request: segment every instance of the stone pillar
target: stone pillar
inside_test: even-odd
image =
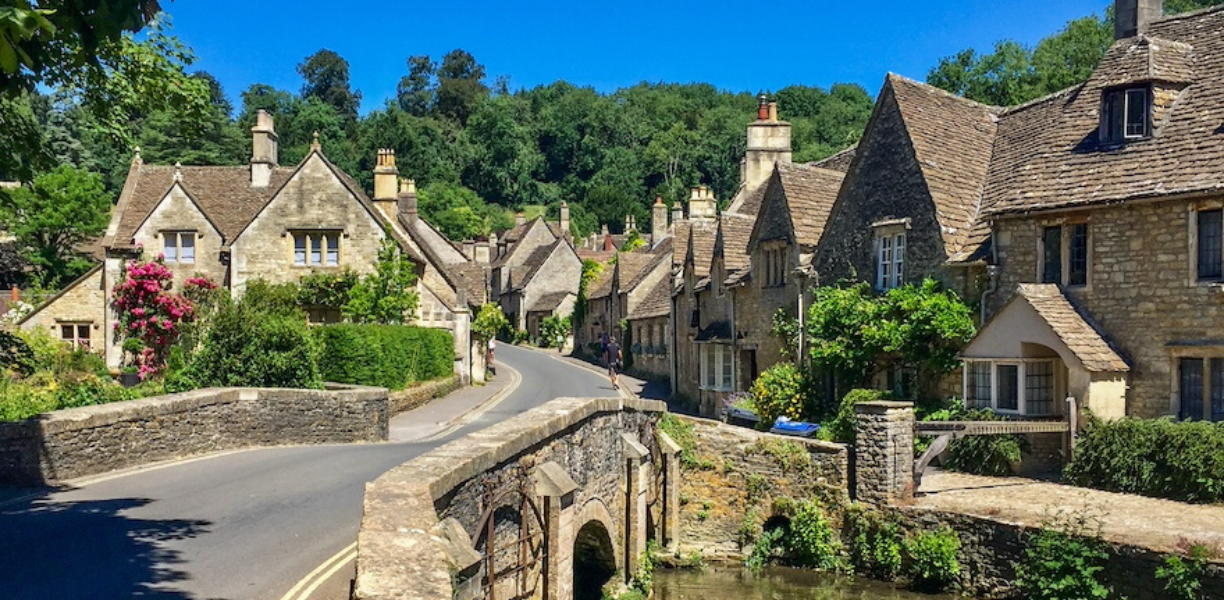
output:
[[[574,557],[576,509],[574,503],[575,493],[579,486],[557,462],[549,461],[536,468],[533,474],[536,493],[542,500],[542,510],[546,528],[547,553],[543,574],[544,586],[542,600],[570,600],[573,596],[573,561]]]
[[[875,401],[856,404],[855,480],[855,496],[858,501],[878,505],[887,505],[912,498],[914,491],[913,467],[915,417],[912,402]]]
[[[664,546],[669,549],[674,549],[679,539],[679,511],[680,465],[679,460],[680,446],[664,432],[660,430],[657,434],[662,454],[663,487],[660,491],[661,502],[660,537]]]
[[[635,570],[639,558],[645,550],[646,540],[646,488],[649,472],[649,451],[635,437],[628,434],[622,434],[624,456],[626,468],[625,476],[626,480],[625,491],[624,537],[623,542],[625,584],[629,583]]]
[[[464,298],[460,298],[454,316],[454,326],[452,330],[455,353],[455,364],[454,373],[459,379],[461,385],[469,385],[472,380],[472,370],[473,340],[471,334],[471,315]]]

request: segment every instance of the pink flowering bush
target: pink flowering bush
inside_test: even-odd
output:
[[[167,355],[172,345],[179,339],[183,327],[196,320],[196,310],[190,296],[207,294],[218,286],[206,278],[194,277],[186,282],[183,296],[172,293],[173,275],[165,266],[159,256],[159,260],[143,263],[131,262],[126,265],[123,279],[113,288],[111,305],[118,314],[118,322],[114,324],[116,336],[124,340],[124,348],[132,355],[142,381],[165,369]]]

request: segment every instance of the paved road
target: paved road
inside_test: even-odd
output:
[[[36,497],[0,505],[0,599],[110,599],[129,598],[277,600],[302,577],[355,540],[360,521],[363,485],[395,466],[444,443],[561,396],[614,396],[607,381],[591,372],[533,351],[504,346],[498,348],[498,359],[522,373],[521,386],[490,411],[444,439],[432,442],[275,448],[230,453],[86,484],[74,489],[43,492]]]

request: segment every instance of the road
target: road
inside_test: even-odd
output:
[[[391,468],[447,442],[530,409],[558,396],[614,396],[608,382],[594,373],[540,353],[506,346],[498,347],[498,360],[521,373],[521,385],[494,408],[443,439],[429,442],[340,445],[257,449],[212,456],[84,484],[71,489],[51,490],[0,505],[0,598],[85,600],[131,598],[258,600],[278,600],[307,574],[354,541],[361,521],[363,486]]]

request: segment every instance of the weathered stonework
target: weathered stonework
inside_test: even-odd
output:
[[[914,492],[913,469],[914,431],[915,419],[912,403],[878,401],[855,404],[857,422],[855,446],[855,499],[868,504],[885,506],[911,499]]]
[[[62,324],[87,324],[90,328],[91,348],[101,348],[107,339],[109,332],[106,320],[108,290],[105,289],[103,268],[99,267],[86,274],[74,285],[67,288],[59,295],[44,305],[44,309],[32,314],[20,325],[23,329],[32,330],[38,329],[48,333],[53,339],[60,339],[61,335],[60,328]]]
[[[436,398],[440,398],[461,387],[460,377],[456,377],[428,382],[402,390],[388,393],[388,414],[392,416],[421,406]]]
[[[171,459],[237,448],[260,446],[386,441],[388,434],[387,390],[356,386],[338,386],[328,390],[245,388],[212,388],[118,403],[61,410],[25,421],[0,424],[0,482],[29,484],[65,480]]]

